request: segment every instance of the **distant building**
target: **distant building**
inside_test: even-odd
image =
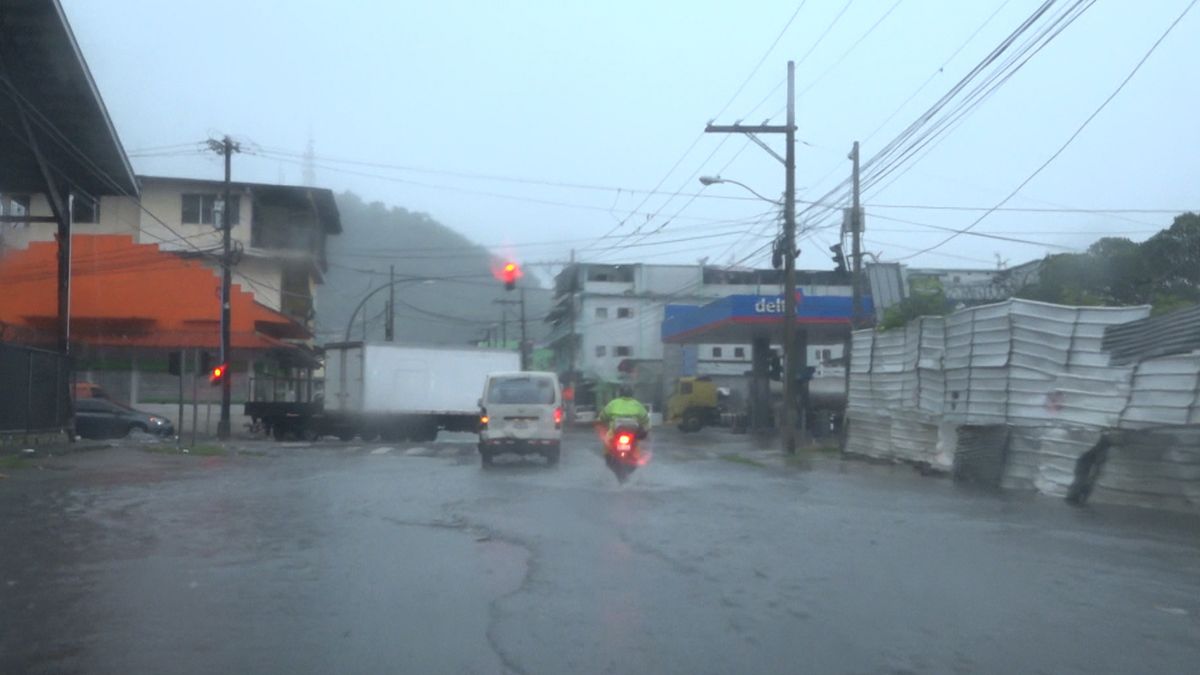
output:
[[[715,299],[740,294],[780,294],[784,274],[778,270],[735,270],[695,265],[573,263],[556,276],[554,304],[546,320],[553,325],[547,342],[554,355],[555,369],[562,374],[573,373],[583,380],[611,382],[629,378],[633,368],[660,376],[665,352],[661,334],[665,306],[683,304],[704,305]],[[743,377],[752,365],[749,344],[702,344],[683,347],[692,374]],[[849,277],[835,272],[798,272],[798,285],[805,294],[850,296]],[[815,364],[841,359],[842,345],[810,345],[809,362]],[[646,383],[646,390],[662,392],[661,382]]]
[[[999,269],[943,268],[916,268],[896,263],[883,263],[867,264],[865,270],[871,295],[874,299],[877,308],[881,311],[904,300],[916,289],[937,287],[955,307],[965,307],[1002,301],[1011,298],[1022,288],[1037,281],[1043,264],[1041,258],[1017,266]]]

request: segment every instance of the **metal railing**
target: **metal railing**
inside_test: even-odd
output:
[[[0,343],[0,433],[47,432],[65,429],[71,416],[71,407],[69,385],[71,371],[68,357],[61,353],[7,343]]]

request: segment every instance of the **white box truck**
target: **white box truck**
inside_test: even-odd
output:
[[[324,400],[303,405],[247,404],[246,414],[258,419],[280,440],[290,435],[302,438],[335,435],[346,441],[358,435],[365,440],[379,437],[389,441],[409,440],[427,442],[435,439],[439,431],[477,432],[479,423],[479,398],[487,375],[492,372],[520,370],[520,355],[511,351],[473,348],[405,346],[393,343],[349,342],[325,345]]]

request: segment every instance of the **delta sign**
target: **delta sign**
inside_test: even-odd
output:
[[[785,298],[781,295],[732,295],[714,301],[704,306],[670,305],[666,307],[661,333],[663,341],[669,343],[723,342],[733,343],[748,342],[752,337],[782,332]],[[852,298],[847,295],[812,295],[796,291],[796,324],[810,327],[810,334],[817,334],[821,337],[845,336],[850,326],[852,314]],[[864,314],[869,315],[874,311],[870,297],[864,297],[862,302]]]

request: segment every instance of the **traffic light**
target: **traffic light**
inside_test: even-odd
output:
[[[179,351],[173,351],[168,353],[168,371],[170,375],[181,376],[183,369],[183,352]]]
[[[228,364],[219,364],[214,366],[209,373],[209,380],[212,385],[220,385],[228,375]]]
[[[835,270],[836,272],[843,273],[847,272],[848,270],[842,244],[838,243],[829,247],[831,252],[834,254],[831,259],[834,261],[837,266]]]
[[[782,381],[783,373],[781,356],[776,352],[772,352],[769,365],[769,379],[776,381]]]
[[[522,272],[520,266],[514,262],[508,262],[500,269],[500,277],[504,284],[506,290],[510,291],[514,289],[517,281],[522,276]]]

